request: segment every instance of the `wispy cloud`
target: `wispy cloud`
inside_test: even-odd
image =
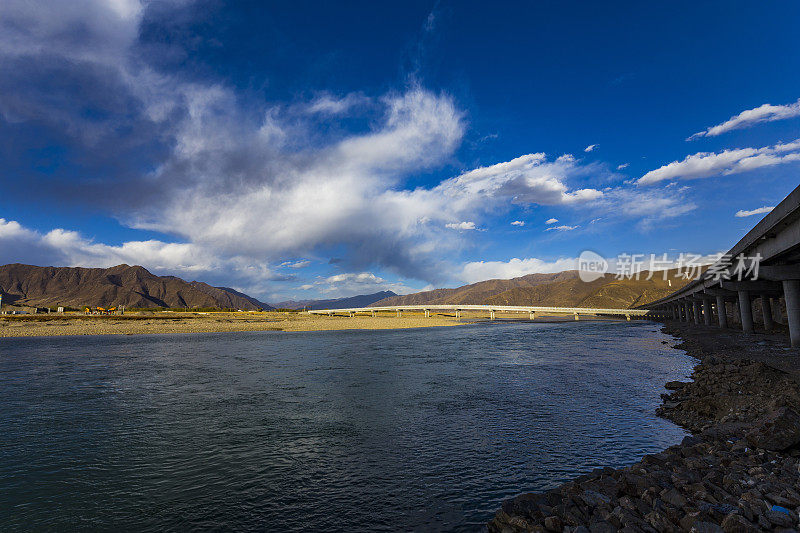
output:
[[[461,230],[475,230],[476,228],[475,223],[471,221],[463,221],[458,223],[447,223],[445,226],[450,229]]]
[[[800,116],[800,98],[797,102],[785,105],[778,105],[764,104],[758,107],[744,111],[724,122],[692,135],[685,140],[689,141],[702,137],[717,136],[730,131],[749,127],[755,124],[787,119]]]
[[[307,113],[329,115],[340,115],[349,112],[355,107],[369,104],[370,100],[362,94],[356,93],[351,93],[339,98],[329,94],[321,94],[304,106]]]
[[[590,152],[594,151],[597,147],[599,145],[595,144],[590,144],[592,145],[588,145],[585,149],[584,147],[584,152]]]
[[[565,225],[562,225],[558,226],[553,226],[546,229],[545,231],[571,231],[576,229],[580,226],[577,225],[573,226]]]
[[[766,206],[751,210],[740,210],[736,212],[735,217],[747,217],[755,215],[763,214],[768,213],[774,209],[774,206]]]
[[[525,222],[524,221],[516,220],[512,222],[511,221],[511,225],[516,226],[521,226],[519,227],[525,226]]]
[[[549,225],[554,224],[558,222],[558,219],[554,218],[551,218],[547,220],[546,219],[545,224]]]
[[[744,172],[758,168],[800,161],[800,139],[787,143],[780,143],[769,147],[734,149],[715,153],[711,152],[702,152],[687,156],[683,161],[675,161],[647,173],[637,180],[636,185],[648,185],[669,179],[696,179],[722,175],[729,175]]]
[[[616,167],[618,171],[619,170],[622,170],[628,167],[629,165],[629,163],[624,163],[622,164],[621,164]]]
[[[310,265],[312,261],[306,260],[301,260],[299,261],[286,261],[280,264],[279,267],[298,269],[304,268]]]

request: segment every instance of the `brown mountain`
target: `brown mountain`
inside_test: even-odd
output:
[[[648,280],[648,272],[642,272],[639,279],[616,279],[616,275],[608,274],[592,282],[581,281],[577,270],[548,274],[532,274],[507,280],[493,279],[452,289],[439,289],[389,298],[377,302],[372,306],[395,305],[447,304],[486,304],[534,306],[613,308],[630,308],[660,299],[681,287],[688,281],[676,276],[677,270],[669,270],[665,281],[663,272],[654,272],[652,278]]]
[[[251,310],[271,307],[232,289],[214,287],[202,282],[187,282],[175,276],[156,276],[140,266],[119,265],[111,268],[43,267],[19,264],[0,265],[0,291],[3,295],[3,303],[43,307],[66,306],[71,307],[96,306],[109,307],[123,305],[127,307],[209,307]]]

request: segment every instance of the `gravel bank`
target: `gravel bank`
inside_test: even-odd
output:
[[[162,334],[218,332],[267,331],[310,331],[362,329],[366,330],[415,328],[459,325],[466,323],[453,317],[435,315],[429,318],[422,316],[379,316],[374,318],[367,316],[346,317],[274,312],[260,313],[162,313],[127,314],[123,316],[96,316],[44,315],[28,317],[0,317],[0,337],[126,334]]]
[[[692,431],[682,443],[657,454],[646,456],[638,463],[623,469],[602,468],[547,492],[524,494],[506,501],[488,526],[489,532],[604,532],[608,531],[653,532],[691,531],[706,532],[798,531],[800,507],[800,392],[798,381],[799,352],[786,349],[787,340],[780,336],[748,336],[732,330],[719,333],[710,328],[671,323],[664,330],[684,341],[678,346],[701,360],[689,382],[668,382],[658,414]]]

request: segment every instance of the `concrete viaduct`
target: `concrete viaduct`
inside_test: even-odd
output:
[[[754,332],[753,304],[757,301],[760,305],[761,322],[765,331],[772,332],[775,322],[787,322],[792,347],[800,347],[800,187],[798,187],[767,215],[726,254],[727,258],[712,265],[703,275],[667,297],[648,304],[648,308],[654,317],[690,321],[708,326],[715,322],[720,328],[728,328],[728,316],[735,317],[745,333]],[[740,255],[751,258],[760,256],[757,275],[740,277],[736,271],[737,259]]]
[[[345,313],[352,317],[359,313],[368,313],[375,317],[377,312],[394,312],[400,318],[403,311],[423,311],[426,317],[430,317],[432,312],[454,312],[458,319],[463,311],[480,311],[487,312],[493,321],[496,317],[496,313],[500,312],[511,313],[527,313],[530,320],[534,320],[537,313],[552,315],[573,315],[576,321],[581,316],[596,316],[625,317],[628,321],[633,317],[647,317],[650,311],[644,309],[613,309],[591,308],[545,307],[520,306],[476,305],[454,304],[450,305],[419,305],[385,306],[339,309],[315,310],[307,311],[311,314],[333,315],[337,313]]]

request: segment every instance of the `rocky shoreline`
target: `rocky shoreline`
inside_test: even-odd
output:
[[[619,531],[642,532],[696,531],[701,532],[799,531],[800,525],[800,386],[798,382],[800,354],[784,348],[786,341],[779,336],[758,335],[757,340],[734,331],[716,332],[708,328],[671,322],[663,330],[683,340],[679,347],[700,360],[689,382],[669,382],[657,413],[694,433],[680,443],[623,469],[602,468],[546,492],[524,494],[504,502],[487,528],[491,533],[546,532],[593,533]]]

